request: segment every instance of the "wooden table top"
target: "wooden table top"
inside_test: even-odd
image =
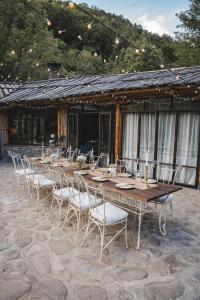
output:
[[[110,192],[116,193],[122,195],[120,196],[126,197],[130,200],[137,200],[147,202],[152,200],[161,196],[167,195],[174,192],[178,191],[182,189],[180,186],[169,184],[158,183],[154,185],[149,188],[143,190],[136,187],[130,190],[120,189],[115,186],[116,182],[112,181],[112,178],[109,178],[109,180],[105,182],[102,182],[104,189]],[[63,166],[64,171],[69,174],[73,174],[74,171],[78,170],[78,168],[76,164],[70,166]],[[89,181],[98,186],[101,182],[96,182],[91,178],[95,176],[93,175],[92,175],[88,174],[83,176],[87,181]],[[37,164],[41,164],[43,162],[40,160],[34,162]],[[86,166],[82,169],[88,169],[88,165],[84,165]]]
[[[146,202],[150,202],[149,201],[159,197],[162,196],[175,192],[182,189],[181,187],[174,185],[169,184],[157,183],[155,186],[145,190],[143,190],[136,188],[131,189],[127,190],[123,189],[123,190],[116,187],[116,183],[112,182],[112,178],[110,178],[109,181],[103,182],[102,183],[105,189],[111,192],[117,193],[124,197],[126,197],[130,200],[138,200]],[[83,176],[86,180],[91,181],[94,183],[94,180],[92,180],[93,175],[85,175]],[[98,184],[100,183],[95,182]]]

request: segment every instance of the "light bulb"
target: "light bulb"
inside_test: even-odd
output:
[[[36,64],[36,67],[40,66],[39,65],[38,61]]]
[[[75,8],[75,4],[71,1],[69,3],[69,7],[70,9],[74,9]]]
[[[178,74],[176,77],[176,80],[179,80],[180,76]]]
[[[96,53],[95,51],[94,56],[97,57],[98,55],[97,51]]]
[[[136,49],[135,52],[137,54],[140,52],[139,49]]]
[[[15,50],[12,50],[10,53],[13,55],[15,55]]]
[[[79,34],[78,36],[78,39],[81,40],[82,40],[82,38]]]
[[[47,25],[50,26],[51,26],[52,23],[51,22],[48,18],[47,21]]]
[[[144,52],[145,54],[145,49],[144,48],[141,50],[143,54]]]
[[[116,37],[115,42],[116,46],[117,45],[120,43],[119,38]]]
[[[87,26],[87,27],[90,31],[92,28],[92,23],[89,23]]]
[[[162,63],[160,66],[163,70],[164,66]]]
[[[31,49],[30,48],[28,52],[31,53],[34,51]]]

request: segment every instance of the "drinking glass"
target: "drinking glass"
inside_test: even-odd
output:
[[[138,182],[139,180],[140,182],[141,176],[140,172],[136,172],[135,174],[135,178]]]

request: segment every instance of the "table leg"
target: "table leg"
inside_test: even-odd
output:
[[[164,201],[164,204],[163,202],[159,217],[159,228],[161,235],[165,236],[167,234],[166,227],[166,213],[167,215],[166,206],[166,201]]]
[[[137,245],[136,249],[139,250],[140,248],[140,235],[142,220],[142,203],[140,202],[139,212],[138,221],[138,232]]]

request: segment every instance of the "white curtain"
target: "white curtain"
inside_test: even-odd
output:
[[[146,159],[146,154],[148,158],[148,161],[153,161],[154,159],[154,153],[155,137],[155,133],[156,115],[154,114],[142,114],[141,117],[141,126],[140,145],[140,159],[145,161]]]
[[[139,115],[135,113],[128,113],[124,115],[123,124],[122,143],[122,156],[123,158],[136,159],[137,157],[137,151],[138,131],[138,121]]]
[[[195,169],[197,162],[198,144],[199,140],[199,136],[200,116],[197,114],[188,113],[184,113],[180,115],[179,124],[177,150],[177,156],[176,163],[187,167],[183,167],[178,177],[177,182],[191,185],[195,185],[196,169]],[[194,169],[188,168],[189,167],[194,167]]]
[[[157,160],[161,163],[173,164],[174,145],[175,129],[175,124],[176,118],[174,114],[170,114],[164,113],[166,114],[161,113],[159,116],[159,122],[158,141],[158,153]]]

